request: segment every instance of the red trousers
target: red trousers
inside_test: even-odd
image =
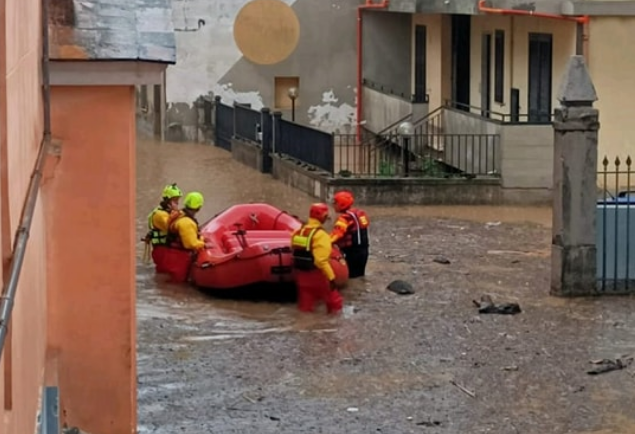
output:
[[[316,270],[306,271],[295,270],[295,280],[298,292],[298,307],[300,311],[307,312],[313,312],[317,303],[323,301],[326,305],[328,313],[336,313],[342,310],[343,299],[338,290],[332,290],[328,280],[320,270]]]
[[[163,254],[163,267],[167,273],[169,273],[171,277],[169,281],[173,283],[182,283],[187,282],[193,259],[192,251],[181,249],[168,247]]]
[[[156,273],[167,273],[165,266],[165,253],[168,248],[162,245],[156,245],[152,247],[152,258],[155,265],[155,269]]]

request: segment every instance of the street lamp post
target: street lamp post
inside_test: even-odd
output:
[[[397,130],[398,134],[402,137],[403,142],[402,147],[402,152],[403,174],[404,177],[409,177],[410,149],[410,140],[414,133],[414,125],[410,122],[407,121],[400,124]]]
[[[291,112],[292,117],[292,121],[295,122],[295,102],[298,97],[298,90],[296,87],[292,87],[288,89],[288,97],[289,97],[291,101],[292,113]]]

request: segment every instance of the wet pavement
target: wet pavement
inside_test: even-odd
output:
[[[635,433],[634,370],[630,368],[591,377],[592,360],[618,357],[635,352],[635,299],[613,297],[570,301],[549,296],[550,211],[546,209],[480,207],[370,207],[373,243],[367,278],[354,281],[343,292],[347,305],[343,315],[300,314],[290,300],[258,301],[213,296],[186,286],[169,285],[154,274],[151,266],[138,262],[138,328],[139,433],[279,433],[382,433],[619,434]],[[138,146],[138,236],[145,232],[146,217],[166,183],[177,182],[184,190],[199,189],[208,200],[201,214],[201,222],[235,202],[265,201],[302,216],[313,199],[232,160],[228,152],[205,145],[140,142]],[[486,293],[496,302],[518,302],[524,312],[517,315],[479,315],[473,303]],[[414,295],[397,295],[384,289],[393,279],[403,279],[414,285]],[[434,262],[439,255],[449,259],[449,265]]]

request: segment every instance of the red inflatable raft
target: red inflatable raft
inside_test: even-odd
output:
[[[191,270],[191,276],[195,285],[206,288],[228,289],[260,283],[284,283],[293,281],[292,256],[290,245],[291,233],[303,224],[295,217],[268,204],[257,203],[236,205],[223,211],[201,226],[201,235],[211,244],[210,248],[200,251]],[[348,279],[348,268],[339,250],[334,246],[331,262],[337,277],[338,284],[343,286]]]

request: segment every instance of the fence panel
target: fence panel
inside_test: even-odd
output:
[[[216,141],[215,146],[231,151],[231,141],[234,131],[234,108],[219,102],[216,105],[216,123],[215,127],[216,131]]]
[[[304,126],[285,120],[279,120],[279,136],[276,140],[275,147],[275,153],[284,154],[322,169],[333,174],[334,156],[333,135],[316,129]]]
[[[259,143],[259,133],[261,130],[261,112],[253,109],[245,105],[239,104],[234,104],[235,118],[235,135],[239,138],[246,139],[256,143]]]
[[[629,155],[624,162],[618,157],[612,162],[605,156],[602,162],[602,167],[598,174],[598,181],[600,192],[596,207],[596,237],[598,290],[603,291],[620,291],[635,289],[635,252],[633,248],[635,244],[635,189],[632,185],[633,175],[632,160]]]
[[[373,136],[359,143],[354,135],[335,135],[335,174],[342,176],[377,177],[434,177],[443,178],[460,176],[467,177],[500,177],[500,137],[496,134],[444,134],[440,133],[416,134],[408,138],[401,136],[395,132]]]

